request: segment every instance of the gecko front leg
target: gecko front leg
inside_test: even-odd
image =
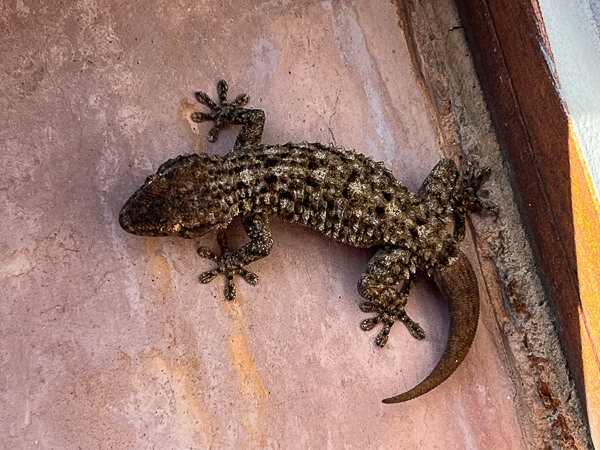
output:
[[[202,257],[217,262],[218,268],[202,273],[199,278],[201,283],[207,283],[214,279],[217,275],[222,274],[226,275],[225,296],[226,300],[233,300],[236,295],[234,280],[234,275],[239,275],[252,285],[256,285],[258,281],[258,275],[245,269],[244,266],[269,255],[272,249],[273,242],[267,216],[258,214],[242,218],[242,224],[251,241],[236,250],[230,250],[227,243],[226,234],[218,233],[218,241],[222,255],[217,255],[207,247],[199,247],[198,254]]]
[[[218,139],[219,131],[227,124],[242,125],[242,128],[237,138],[234,146],[234,150],[247,146],[261,143],[265,120],[264,110],[243,108],[249,101],[249,96],[246,94],[241,94],[230,104],[227,99],[228,85],[224,80],[220,80],[217,87],[220,104],[216,104],[205,92],[200,91],[195,94],[197,101],[209,107],[213,112],[209,113],[197,112],[192,113],[191,118],[193,122],[200,123],[206,121],[214,121],[215,123],[208,134],[208,140],[213,143]]]

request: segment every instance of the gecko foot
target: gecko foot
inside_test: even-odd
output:
[[[247,282],[252,285],[256,285],[258,281],[258,275],[245,269],[239,264],[232,260],[231,255],[234,253],[230,251],[225,233],[218,233],[217,238],[221,253],[221,255],[217,255],[209,247],[199,247],[198,252],[199,256],[214,261],[218,264],[217,268],[203,273],[198,277],[201,283],[208,283],[214,279],[217,275],[222,274],[226,275],[226,281],[224,291],[226,300],[233,300],[236,295],[236,289],[234,283],[234,275],[239,275]]]
[[[473,162],[468,162],[453,196],[453,201],[456,220],[454,235],[460,241],[464,239],[465,233],[465,220],[469,213],[479,210],[491,212],[493,214],[498,214],[498,206],[490,202],[481,200],[478,195],[478,191],[481,185],[488,177],[490,173],[490,168],[486,167],[479,169]]]
[[[228,85],[225,80],[221,80],[217,87],[220,104],[216,104],[205,92],[200,91],[195,93],[196,98],[200,103],[209,107],[213,112],[209,113],[195,112],[191,114],[191,121],[198,123],[211,120],[215,122],[208,134],[208,141],[215,142],[218,138],[219,132],[225,125],[232,122],[233,114],[240,108],[249,102],[249,96],[246,94],[241,94],[230,104],[227,99]]]
[[[383,347],[386,345],[392,325],[397,321],[401,321],[407,328],[412,336],[420,340],[425,338],[424,330],[418,324],[408,317],[403,307],[389,308],[370,302],[365,302],[359,307],[365,313],[378,312],[377,316],[363,320],[359,326],[365,331],[371,330],[381,322],[383,326],[375,341],[378,346]]]

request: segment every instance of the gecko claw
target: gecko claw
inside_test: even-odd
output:
[[[236,289],[234,283],[234,279],[233,274],[229,273],[226,273],[226,280],[224,290],[225,299],[229,301],[231,301],[235,299],[236,293]]]
[[[246,94],[240,94],[232,104],[232,106],[238,107],[242,107],[248,104],[250,100],[250,97]]]
[[[215,254],[209,247],[199,247],[197,251],[199,256],[203,258],[208,259],[215,261],[219,260],[220,256]]]
[[[202,91],[195,92],[195,96],[198,102],[202,104],[207,106],[214,111],[218,111],[219,107],[206,93]]]
[[[380,347],[384,347],[386,344],[389,338],[389,334],[391,330],[391,324],[385,323],[384,324],[382,330],[379,332],[375,340],[376,345]]]
[[[363,302],[359,307],[361,311],[367,313],[376,312],[378,311],[377,307],[374,303],[370,302]]]
[[[215,125],[211,128],[208,134],[208,140],[211,142],[216,142],[218,138],[219,133],[226,123],[220,120],[218,117],[215,121]]]
[[[410,333],[413,337],[419,340],[423,340],[426,336],[424,331],[420,325],[408,317],[403,310],[402,313],[399,318],[399,319],[406,327]]]
[[[251,272],[241,267],[238,269],[238,275],[239,275],[249,284],[255,286],[258,282],[259,278],[257,274],[253,272]]]
[[[381,321],[378,317],[374,317],[372,318],[364,319],[360,324],[360,328],[364,331],[369,331],[373,329]]]
[[[196,123],[201,123],[205,121],[214,120],[215,120],[218,114],[213,112],[213,113],[212,113],[195,112],[191,114],[191,120]]]
[[[228,84],[225,80],[221,80],[218,82],[217,89],[219,98],[222,105],[223,105],[227,104],[227,100]]]
[[[200,283],[204,284],[208,283],[214,279],[215,277],[221,273],[219,270],[215,269],[213,270],[202,273],[199,277],[199,279]]]

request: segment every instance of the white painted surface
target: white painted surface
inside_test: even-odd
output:
[[[596,194],[600,193],[600,0],[538,0],[554,59],[561,96],[566,105],[567,110],[573,122],[575,131],[580,142],[584,158],[591,174]]]

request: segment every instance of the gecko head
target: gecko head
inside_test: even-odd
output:
[[[220,178],[221,166],[219,157],[202,154],[191,154],[177,157],[162,164],[156,173],[149,176],[144,183],[126,202],[119,215],[119,223],[124,230],[135,235],[148,236],[160,236],[175,235],[187,238],[196,238],[227,227],[233,218],[231,211],[217,182]]]

